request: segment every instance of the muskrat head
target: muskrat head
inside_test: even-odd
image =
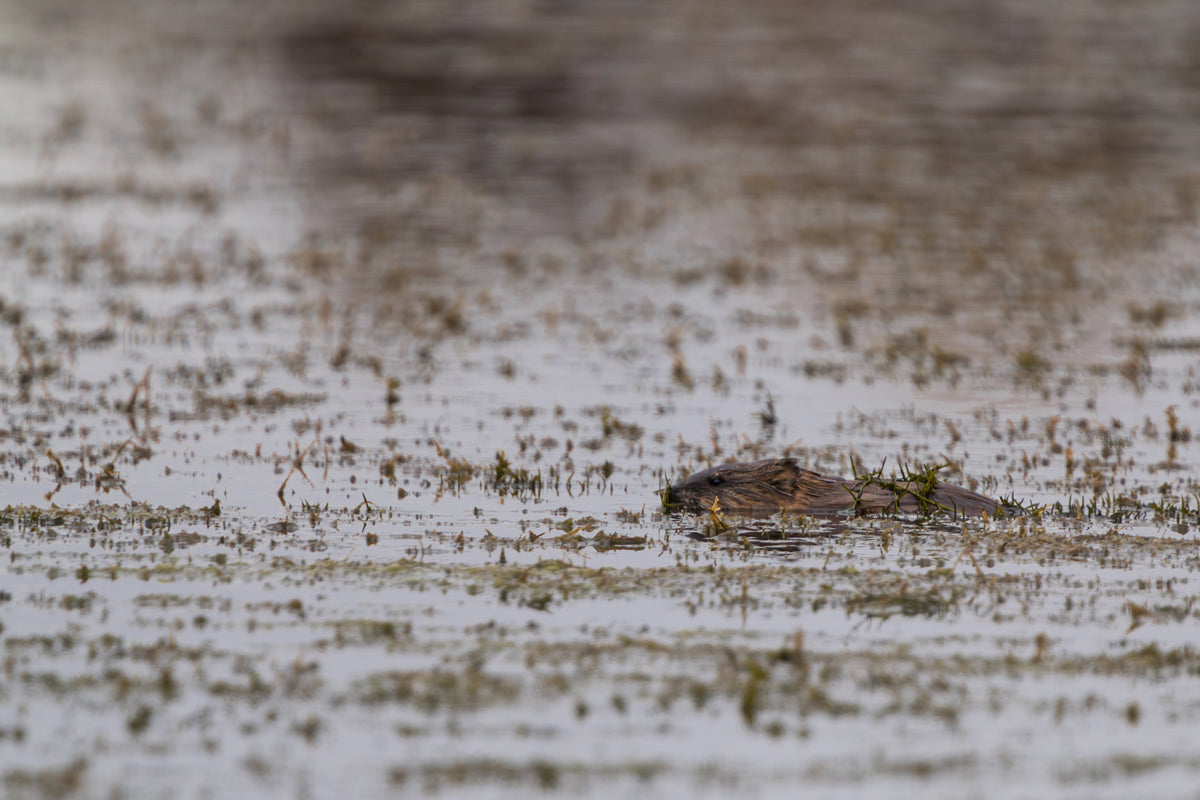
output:
[[[728,511],[776,511],[790,504],[795,494],[801,473],[794,459],[786,458],[747,463],[727,464],[700,471],[668,488],[665,499],[666,505],[684,510],[697,511],[712,509],[715,502],[719,504],[719,508]]]

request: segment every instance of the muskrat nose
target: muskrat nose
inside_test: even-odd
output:
[[[670,508],[673,504],[672,497],[672,493],[675,487],[668,485],[658,491],[664,508]]]

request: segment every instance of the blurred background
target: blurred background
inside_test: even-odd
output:
[[[192,230],[245,227],[240,239],[252,252],[279,253],[296,275],[324,283],[326,300],[387,330],[430,340],[493,341],[535,297],[548,330],[581,299],[614,311],[597,325],[627,331],[608,356],[652,343],[669,368],[644,367],[673,388],[690,386],[670,364],[700,376],[743,369],[745,351],[771,350],[810,379],[887,376],[920,388],[958,385],[966,375],[986,394],[1026,384],[1044,399],[1089,376],[1114,374],[1139,393],[1152,381],[1156,353],[1185,350],[1195,327],[1200,189],[1200,8],[1189,1],[1036,3],[1019,0],[795,2],[756,0],[725,8],[702,2],[374,2],[159,3],[106,0],[92,3],[8,3],[0,71],[11,153],[32,153],[5,162],[12,209],[71,201],[76,224],[96,197],[134,197],[146,208],[177,201],[203,218]],[[649,310],[637,324],[619,306],[636,300]],[[96,207],[95,228],[116,218],[110,208]]]
[[[520,246],[537,236],[558,236],[584,247],[622,242],[642,249],[634,259],[727,270],[729,257],[779,272],[803,268],[837,278],[870,306],[897,292],[933,306],[967,301],[1081,299],[1111,283],[1110,267],[1154,245],[1171,225],[1196,221],[1200,141],[1200,13],[1191,3],[866,2],[752,2],[721,10],[708,3],[358,3],[305,13],[288,6],[263,38],[278,52],[279,86],[308,134],[297,163],[319,221],[347,218],[367,237],[423,250],[472,238],[485,247]]]
[[[787,267],[802,250],[821,274],[857,280],[868,299],[879,288],[930,290],[949,272],[965,295],[1033,298],[1085,289],[1093,267],[1153,244],[1172,225],[1196,220],[1200,103],[1200,12],[1190,2],[881,2],[749,2],[725,10],[703,2],[374,2],[158,3],[106,0],[95,3],[10,3],[8,16],[47,45],[71,44],[74,57],[94,57],[88,68],[144,92],[157,85],[169,89],[157,101],[181,140],[158,155],[178,158],[192,130],[224,117],[254,94],[263,115],[286,126],[288,173],[304,191],[314,225],[337,225],[381,244],[402,243],[416,261],[469,239],[486,251],[556,236],[581,246],[637,241],[647,262],[669,246],[672,256],[717,262],[730,255]],[[18,69],[22,54],[9,50],[9,69]]]

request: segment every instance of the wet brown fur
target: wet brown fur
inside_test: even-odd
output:
[[[867,480],[850,480],[822,475],[799,467],[794,459],[785,458],[746,463],[726,464],[699,472],[669,487],[667,501],[669,505],[695,511],[711,509],[716,501],[722,511],[748,513],[772,513],[783,510],[807,513],[830,513],[851,510],[862,513],[906,511],[917,511],[923,507],[966,515],[992,514],[1000,507],[995,501],[962,487],[939,483],[923,499],[916,496],[922,490],[913,482],[896,482],[902,491],[898,492]]]

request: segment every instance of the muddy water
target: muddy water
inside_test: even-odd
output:
[[[114,1],[89,6],[8,4],[0,8],[0,396],[5,423],[0,434],[0,775],[4,797],[446,795],[845,796],[1194,796],[1198,761],[1189,735],[1196,721],[1197,407],[1200,16],[1187,4],[804,4],[605,6],[494,4],[209,5],[190,10]],[[662,513],[656,492],[668,481],[715,462],[785,454],[824,472],[944,463],[946,478],[1022,502],[1030,513],[1002,520],[677,516]]]

